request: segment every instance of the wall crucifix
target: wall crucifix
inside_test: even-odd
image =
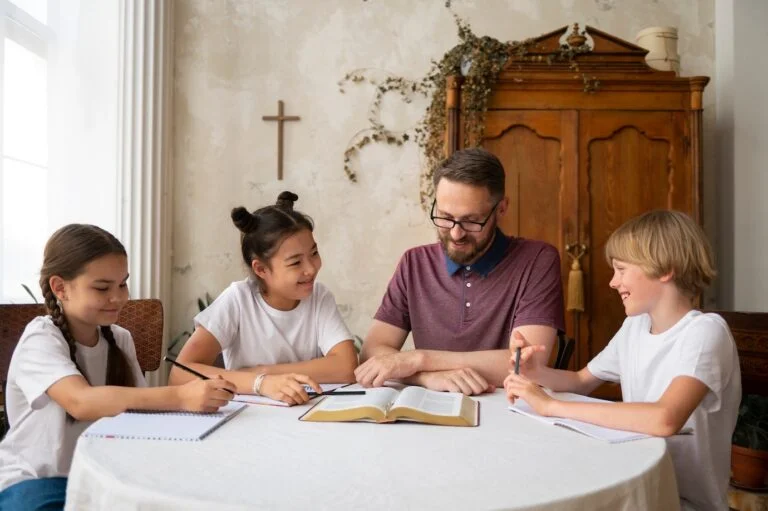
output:
[[[278,100],[278,112],[277,116],[264,116],[261,118],[265,121],[277,121],[278,123],[278,180],[283,180],[283,126],[285,121],[296,121],[300,120],[300,116],[284,116],[284,104],[282,100]]]

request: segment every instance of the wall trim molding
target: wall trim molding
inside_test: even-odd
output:
[[[170,304],[172,185],[171,159],[172,149],[170,134],[173,72],[173,2],[161,0],[120,0],[120,38],[118,92],[117,191],[117,234],[128,250],[131,298],[158,298],[163,302],[165,313],[163,346],[167,345]],[[148,383],[156,385],[165,383],[166,373],[162,367],[158,372],[148,374]]]

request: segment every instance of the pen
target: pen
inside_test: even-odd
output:
[[[521,350],[520,346],[515,349],[515,359],[514,374],[519,375],[519,366],[520,360]]]
[[[178,362],[169,355],[164,356],[164,360],[204,380],[209,380],[210,378],[203,374],[183,364]],[[233,393],[227,389],[222,389],[228,392]]]
[[[319,393],[313,392],[307,392],[308,396],[313,397],[335,395],[365,395],[366,391],[362,390],[338,391],[331,390],[324,392]]]

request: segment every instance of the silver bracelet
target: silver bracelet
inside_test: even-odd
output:
[[[261,395],[260,390],[263,381],[266,375],[266,373],[261,373],[256,376],[253,382],[252,389],[252,393],[255,395]]]

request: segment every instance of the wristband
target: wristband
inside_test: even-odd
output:
[[[266,375],[266,373],[261,373],[256,376],[253,382],[252,389],[252,393],[255,395],[261,395],[260,390],[263,381]]]

